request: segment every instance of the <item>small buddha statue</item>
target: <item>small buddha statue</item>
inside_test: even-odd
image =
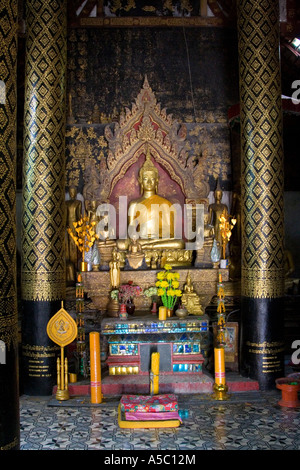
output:
[[[103,212],[99,212],[97,207],[96,215],[98,223],[97,222],[96,228],[96,232],[99,238],[99,244],[110,245],[114,245],[116,244],[115,239],[114,241],[115,235],[114,228],[111,226],[110,221],[109,212],[107,211]]]
[[[206,211],[204,214],[204,221],[203,238],[204,238],[202,246],[199,249],[196,244],[196,250],[197,256],[195,262],[195,266],[202,267],[211,265],[211,251],[213,246],[214,238],[214,228],[212,224],[210,224],[210,214]]]
[[[112,253],[112,259],[109,264],[110,272],[110,279],[111,287],[114,289],[119,287],[120,285],[120,263],[118,259],[118,253],[116,249],[114,249]]]
[[[139,182],[141,186],[142,195],[138,199],[131,202],[128,211],[129,215],[128,222],[128,232],[130,239],[134,235],[138,235],[142,248],[149,248],[173,249],[184,248],[185,244],[183,240],[174,238],[175,230],[175,217],[173,204],[168,200],[158,195],[157,193],[159,178],[158,170],[151,160],[150,152],[148,147],[145,161],[139,172]],[[125,240],[118,240],[118,249],[127,250],[129,245],[129,239]]]
[[[66,227],[70,227],[73,232],[76,231],[73,224],[81,219],[82,215],[82,205],[81,201],[77,197],[77,190],[75,186],[71,185],[69,188],[69,199],[65,202],[66,212]],[[66,240],[66,253],[67,281],[71,282],[75,281],[75,273],[77,269],[78,259],[78,250],[76,245],[71,236],[67,235]]]
[[[138,242],[136,237],[132,237],[128,250],[128,252],[126,256],[128,261],[129,266],[134,269],[137,269],[142,267],[144,263],[143,262],[145,258],[145,256],[142,250],[141,244]]]
[[[203,315],[204,312],[200,303],[200,299],[198,295],[194,290],[194,287],[192,283],[190,272],[188,272],[185,285],[184,284],[183,292],[181,300],[182,305],[186,308],[189,314],[198,315]]]
[[[87,215],[89,220],[89,224],[92,224],[90,223],[95,222],[96,224],[99,222],[100,218],[97,213],[97,208],[98,204],[96,200],[94,199],[90,200],[88,206],[87,211]]]
[[[228,215],[228,209],[226,205],[222,203],[222,199],[223,193],[220,187],[218,182],[215,192],[214,191],[215,202],[209,205],[208,212],[209,210],[210,224],[212,224],[214,228],[214,235],[217,242],[220,247],[222,246],[222,237],[220,231],[220,217],[223,213],[225,210],[225,214]]]
[[[213,225],[209,223],[209,214],[210,213],[206,212],[204,214],[204,244],[211,245],[212,245],[214,236],[214,227]]]

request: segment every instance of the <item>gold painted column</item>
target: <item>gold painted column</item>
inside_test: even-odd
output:
[[[242,375],[258,380],[260,389],[268,389],[275,388],[275,379],[283,375],[284,351],[283,323],[284,315],[284,211],[283,207],[284,189],[282,127],[281,86],[279,48],[279,0],[238,0],[238,32],[241,121],[241,177],[242,199],[242,305],[240,351],[240,367]]]
[[[48,321],[60,309],[61,303],[65,296],[65,175],[65,91],[67,50],[66,39],[66,0],[58,0],[47,2],[36,0],[28,0],[26,4],[26,54],[24,120],[23,204],[22,211],[22,295],[23,307],[22,340],[22,365],[24,393],[35,395],[50,395],[56,379],[56,356],[57,347],[48,337],[46,330]]]
[[[16,250],[16,124],[17,118],[16,114],[17,94],[17,0],[2,0],[0,4],[0,136],[0,184],[1,188],[0,203],[0,450],[19,450],[19,408],[18,339],[17,283]]]

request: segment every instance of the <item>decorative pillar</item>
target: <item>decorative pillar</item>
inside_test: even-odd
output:
[[[16,123],[17,87],[16,83],[17,75],[17,0],[2,0],[0,4],[0,151],[0,184],[1,188],[0,205],[0,450],[19,450],[19,387],[18,364],[18,325],[17,290],[16,239]]]
[[[241,175],[242,197],[242,297],[240,365],[241,374],[257,380],[261,390],[275,388],[275,379],[284,374],[284,351],[283,323],[284,317],[284,223],[283,200],[284,195],[281,86],[279,50],[279,0],[238,0],[238,31],[241,121]]]
[[[47,2],[36,0],[28,0],[26,4],[26,57],[25,80],[24,125],[23,201],[22,214],[22,290],[23,312],[22,335],[22,365],[24,392],[31,395],[50,395],[56,379],[56,355],[58,348],[48,337],[46,329],[49,320],[60,308],[61,302],[65,297],[65,249],[64,245],[65,231],[65,94],[66,68],[66,0],[56,0]]]

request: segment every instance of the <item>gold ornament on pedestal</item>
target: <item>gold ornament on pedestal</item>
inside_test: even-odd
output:
[[[67,358],[64,358],[64,347],[71,343],[77,336],[78,329],[76,323],[63,307],[63,303],[62,301],[61,308],[50,320],[47,325],[47,333],[50,339],[61,347],[61,357],[57,359],[57,389],[56,396],[57,400],[69,400],[68,381],[68,363]]]

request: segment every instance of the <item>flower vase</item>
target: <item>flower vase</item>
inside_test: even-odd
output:
[[[132,299],[128,299],[126,305],[126,310],[129,315],[134,315],[135,307],[135,305]]]
[[[180,318],[184,318],[188,315],[188,311],[187,310],[184,306],[181,306],[176,310],[175,315]]]
[[[173,316],[173,309],[167,308],[167,318],[169,318]]]
[[[153,302],[151,312],[154,316],[155,315],[157,314],[157,303],[155,302]]]
[[[122,304],[120,305],[119,318],[123,319],[127,319],[128,317],[127,311],[126,309],[126,305],[124,304]]]

